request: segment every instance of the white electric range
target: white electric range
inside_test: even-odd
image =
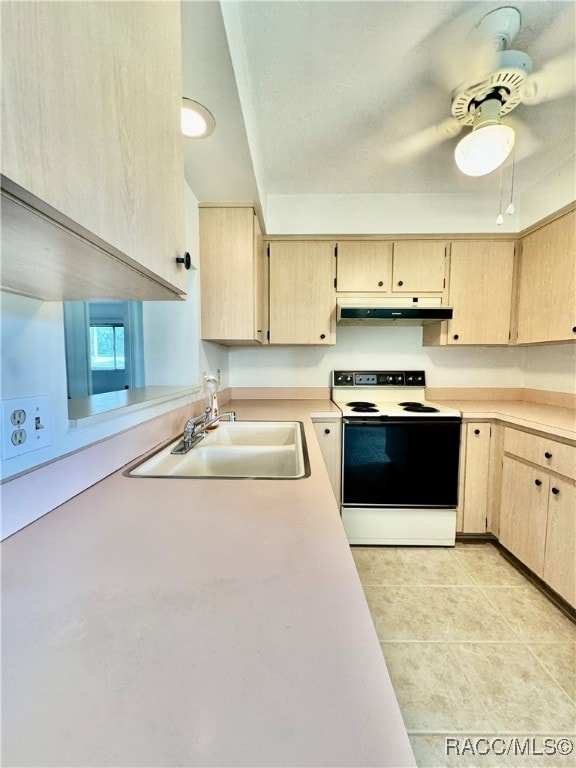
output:
[[[449,546],[455,543],[461,422],[461,412],[426,400],[424,371],[334,371],[332,377],[332,399],[343,412],[342,449],[342,517],[350,544],[409,545],[428,545]]]

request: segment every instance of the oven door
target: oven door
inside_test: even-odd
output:
[[[455,508],[457,505],[461,418],[406,418],[396,417],[382,420],[349,418],[344,420],[342,462],[342,506],[380,507]]]

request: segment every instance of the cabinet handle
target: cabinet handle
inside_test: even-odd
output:
[[[538,479],[535,480],[535,484],[536,486],[540,486],[542,485],[542,481]]]
[[[186,252],[183,257],[176,257],[176,263],[180,264],[184,264],[186,270],[189,270],[191,267],[191,260],[190,253]]]
[[[398,286],[402,286],[403,285],[403,281],[399,280],[401,281],[398,281]]]
[[[324,431],[324,433],[328,435],[329,434],[331,433],[331,430],[327,428]]]
[[[320,337],[320,339],[325,339],[326,337],[326,335],[325,334],[321,334]]]
[[[549,452],[545,452],[545,454],[544,454],[546,459],[550,459],[552,458],[552,454]]]
[[[575,325],[572,329],[573,332],[576,333],[576,327]]]
[[[383,285],[383,281],[379,281],[378,284],[379,287],[382,287]]]
[[[557,495],[561,492],[560,491],[558,488],[554,487],[553,486],[551,490],[554,495]]]
[[[454,340],[458,340],[459,339],[459,335],[458,334],[454,334],[453,337]]]
[[[474,432],[475,435],[479,435],[480,434],[480,430],[479,429],[475,429]]]

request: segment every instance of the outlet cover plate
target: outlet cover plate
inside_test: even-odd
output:
[[[8,459],[51,445],[50,400],[50,396],[16,398],[2,401],[2,459]],[[14,442],[12,438],[13,433],[25,431],[25,439],[19,443],[20,437]]]

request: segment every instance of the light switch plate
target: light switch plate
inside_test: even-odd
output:
[[[2,458],[6,459],[15,457],[46,446],[51,445],[50,402],[49,396],[38,396],[2,400]]]

